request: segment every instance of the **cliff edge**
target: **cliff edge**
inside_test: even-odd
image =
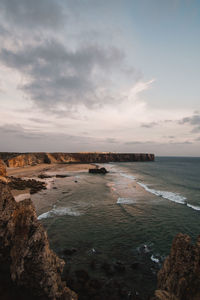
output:
[[[50,163],[98,163],[119,162],[123,162],[146,161],[154,161],[154,154],[142,153],[123,153],[101,152],[97,152],[63,153],[48,153],[43,152],[39,153],[0,153],[0,158],[5,162],[8,167],[23,167],[29,165],[34,165],[44,163],[52,164]]]
[[[195,245],[191,244],[191,238],[187,235],[180,233],[174,238],[170,254],[165,260],[162,268],[158,274],[158,288],[155,293],[155,297],[151,300],[200,300],[200,236],[199,236]]]
[[[36,213],[31,200],[26,200],[16,203],[7,184],[0,180],[0,271],[2,278],[0,282],[0,299],[43,299],[77,300],[77,295],[72,291],[66,287],[65,283],[61,279],[61,275],[64,265],[64,261],[56,256],[56,254],[50,249],[47,234],[42,225],[37,219]],[[13,297],[10,290],[6,289],[6,285],[17,289]],[[5,283],[5,276],[10,282]],[[21,296],[19,290],[21,289],[23,291]],[[24,294],[28,295],[24,298]]]

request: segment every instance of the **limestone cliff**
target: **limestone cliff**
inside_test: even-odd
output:
[[[1,177],[5,177],[7,175],[6,172],[6,166],[4,162],[2,162],[4,161],[0,159],[0,175]]]
[[[58,299],[67,300],[76,300],[77,296],[74,292],[67,288],[65,284],[61,279],[61,275],[64,265],[64,261],[56,256],[56,254],[50,249],[47,234],[42,225],[37,219],[36,213],[31,201],[32,200],[26,200],[16,203],[12,196],[9,188],[7,184],[1,181],[0,182],[0,274],[9,273],[8,277],[12,283],[11,288],[12,290],[12,285],[19,289],[23,289],[23,293],[17,298],[17,294],[13,297],[8,297],[9,291],[6,291],[6,298],[5,295],[5,289],[0,281],[0,299],[33,299],[50,299],[54,300]],[[27,297],[23,298],[24,293],[27,293]]]
[[[4,159],[5,163],[10,167],[23,167],[23,166],[39,164],[44,163],[97,163],[118,162],[122,162],[145,161],[154,161],[154,154],[136,153],[127,153],[95,152],[87,153],[30,153],[18,154],[18,155],[10,153],[6,155],[5,153],[1,154],[0,152],[0,158]]]
[[[200,235],[195,245],[192,244],[189,236],[179,233],[175,238],[173,242],[170,254],[166,259],[161,270],[159,271],[158,276],[158,288],[155,293],[155,297],[154,300],[200,300]]]

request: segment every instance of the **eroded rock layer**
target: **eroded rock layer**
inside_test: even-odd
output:
[[[173,242],[170,254],[166,259],[161,270],[159,271],[158,276],[158,288],[155,293],[155,297],[154,300],[200,300],[200,235],[196,243],[197,244],[193,245],[189,236],[184,234],[179,233],[175,238]]]
[[[0,177],[5,177],[7,174],[6,170],[6,166],[3,160],[0,159]]]
[[[0,153],[0,158],[2,158],[9,167],[22,167],[28,165],[34,165],[44,163],[98,163],[117,162],[121,162],[144,161],[154,161],[154,154],[138,153],[122,153],[100,152],[98,153],[94,152],[89,153],[29,153],[19,154],[7,153]]]
[[[9,275],[8,277],[14,286],[24,291],[19,299],[25,299],[22,297],[25,292],[31,291],[32,299],[49,299],[76,300],[77,298],[76,294],[66,287],[65,283],[61,279],[61,275],[64,265],[64,261],[56,256],[56,254],[50,249],[47,234],[42,225],[37,219],[36,213],[31,201],[32,200],[26,200],[16,203],[12,196],[8,185],[2,181],[0,181],[0,273],[2,274],[6,271]],[[0,299],[18,299],[17,296],[13,297],[8,297],[9,291],[5,294],[2,295],[5,291],[1,285],[0,290]],[[31,299],[29,294],[27,299]]]

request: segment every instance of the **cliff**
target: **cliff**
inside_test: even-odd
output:
[[[5,178],[7,174],[6,170],[6,166],[4,162],[2,162],[4,161],[0,159],[0,177],[2,180],[4,176]]]
[[[56,254],[50,249],[47,234],[42,225],[37,219],[36,213],[31,200],[26,200],[16,203],[12,196],[8,185],[4,182],[0,180],[0,275],[0,298],[13,300],[20,299],[48,299],[76,300],[77,296],[74,292],[67,288],[65,284],[61,279],[61,275],[64,265],[64,261],[56,256]],[[12,295],[13,288],[15,291],[14,295]]]
[[[44,163],[97,163],[118,162],[122,162],[145,161],[154,161],[154,154],[136,153],[115,153],[107,152],[109,153],[103,152],[90,152],[86,153],[30,153],[18,154],[18,155],[10,153],[4,154],[6,153],[0,153],[0,158],[2,158],[8,167],[22,167],[28,165],[34,165]]]
[[[200,300],[200,235],[197,240],[197,244],[193,245],[189,236],[180,233],[174,238],[170,254],[166,259],[161,270],[159,271],[158,276],[158,288],[155,293],[155,297],[151,300]]]

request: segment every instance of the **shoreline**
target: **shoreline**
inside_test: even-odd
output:
[[[7,173],[9,177],[11,176],[25,180],[33,179],[39,182],[42,182],[46,184],[46,190],[39,191],[31,195],[30,192],[30,188],[26,188],[21,190],[11,189],[11,192],[16,202],[19,202],[30,198],[32,201],[37,211],[42,209],[44,205],[39,205],[44,201],[37,199],[44,196],[47,190],[52,190],[56,188],[53,186],[58,179],[54,176],[70,173],[69,177],[66,177],[66,183],[68,186],[73,179],[75,182],[75,174],[82,172],[88,172],[89,168],[95,168],[98,166],[94,164],[52,164],[47,166],[47,164],[37,164],[39,165],[11,168],[7,168]],[[41,179],[37,177],[42,174],[48,175],[51,177],[46,179]],[[53,204],[51,200],[48,205]],[[40,197],[35,196],[40,194]]]

